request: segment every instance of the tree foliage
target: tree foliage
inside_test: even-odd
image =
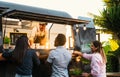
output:
[[[105,28],[109,31],[116,35],[118,38],[119,40],[120,38],[120,1],[118,0],[104,0],[104,1],[106,5],[106,9],[105,7],[101,13],[100,11],[100,16],[94,15],[94,20],[95,24],[104,28]]]

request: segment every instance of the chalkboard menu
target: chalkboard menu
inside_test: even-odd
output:
[[[11,45],[15,45],[16,41],[18,38],[19,37],[23,35],[27,36],[27,33],[10,33]]]

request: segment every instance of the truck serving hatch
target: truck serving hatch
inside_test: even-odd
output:
[[[89,22],[89,21],[81,19],[78,19],[72,18],[72,16],[65,12],[61,11],[53,10],[42,8],[41,8],[30,6],[18,4],[13,3],[5,2],[0,1],[0,38],[1,36],[0,41],[0,45],[3,44],[3,39],[6,35],[6,28],[10,27],[11,28],[13,29],[12,25],[13,27],[13,24],[15,28],[16,26],[19,27],[18,22],[21,20],[25,20],[24,25],[22,22],[22,27],[27,27],[29,26],[24,26],[25,23],[29,23],[27,22],[28,20],[30,24],[33,21],[41,22],[41,21],[43,22],[52,23],[51,27],[50,26],[49,32],[50,34],[50,30],[52,26],[54,24],[59,24],[72,26],[73,29],[74,25],[76,28],[76,25],[84,24],[88,24]],[[17,21],[15,21],[11,20],[12,19],[17,19]],[[50,35],[49,33],[49,37],[50,39]],[[31,28],[31,27],[32,26],[28,27]],[[29,28],[25,29],[28,30],[28,29]],[[10,18],[10,20],[8,19]],[[58,25],[57,26],[58,28]]]

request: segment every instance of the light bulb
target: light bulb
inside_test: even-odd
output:
[[[85,24],[83,27],[83,30],[86,30],[87,29]]]
[[[78,27],[76,30],[77,34],[79,31]]]

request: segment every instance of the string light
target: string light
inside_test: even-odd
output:
[[[83,30],[86,30],[87,29],[85,24],[83,27]]]
[[[77,34],[79,31],[79,27],[80,26],[76,25],[76,30]]]

